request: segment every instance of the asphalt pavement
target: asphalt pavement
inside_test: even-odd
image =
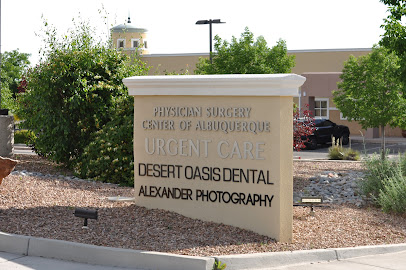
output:
[[[381,138],[371,139],[365,139],[359,136],[359,137],[354,136],[350,138],[350,144],[342,147],[347,148],[349,147],[360,152],[361,158],[364,158],[375,154],[379,155],[381,151]],[[317,149],[313,150],[308,150],[294,151],[293,155],[294,159],[309,160],[328,160],[328,150],[331,144],[326,144],[324,145],[318,145]],[[390,157],[395,157],[401,154],[406,153],[406,138],[392,137],[387,137],[386,140],[386,148],[388,152]]]

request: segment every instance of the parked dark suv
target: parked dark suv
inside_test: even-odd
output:
[[[312,149],[310,150],[316,149],[318,144],[326,144],[332,142],[332,138],[339,139],[342,145],[348,145],[349,141],[350,132],[348,127],[344,125],[339,125],[327,119],[315,119],[315,126],[316,130],[309,137],[309,141],[305,144],[307,149]]]

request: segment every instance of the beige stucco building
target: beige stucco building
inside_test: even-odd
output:
[[[344,124],[349,126],[351,134],[357,136],[361,136],[361,133],[368,138],[380,137],[380,131],[376,129],[363,130],[357,122],[353,122],[347,121],[336,107],[333,101],[332,91],[337,89],[337,83],[340,79],[339,77],[344,65],[344,62],[348,60],[350,55],[357,57],[371,53],[371,48],[356,48],[352,49],[332,49],[310,50],[289,50],[288,54],[296,56],[296,64],[291,73],[300,74],[308,79],[301,88],[299,97],[294,98],[294,102],[302,108],[308,103],[316,118],[328,118],[339,124]],[[209,53],[169,54],[148,54],[147,47],[142,50],[142,59],[151,67],[150,71],[150,75],[160,75],[168,73],[185,73],[193,75],[198,61],[200,57],[209,58]],[[386,136],[391,137],[401,137],[401,129],[387,127],[386,132]],[[123,38],[122,30],[113,33],[113,44],[119,49],[119,38]],[[135,38],[129,34],[124,45],[125,51],[130,51],[134,49],[128,41]],[[140,40],[146,40],[146,30],[136,32],[140,35]],[[123,29],[121,25],[114,28]]]
[[[128,23],[118,25],[111,28],[112,38],[114,47],[119,50],[122,50],[130,55],[138,52],[140,55],[149,54],[148,49],[147,33],[147,29],[143,28],[139,28],[132,24],[129,16],[127,22]]]
[[[306,78],[306,81],[301,88],[299,97],[294,101],[302,107],[308,104],[310,109],[316,118],[327,118],[338,124],[348,125],[350,132],[353,136],[365,136],[365,138],[378,138],[381,136],[381,132],[379,128],[368,128],[367,130],[363,129],[359,123],[355,121],[348,121],[336,107],[333,101],[333,91],[337,89],[337,84],[340,80],[341,72],[307,72],[300,74]],[[390,137],[402,137],[402,130],[399,128],[392,128],[388,126],[385,129],[385,136]]]
[[[365,48],[361,49],[336,49],[314,50],[294,50],[288,51],[288,55],[295,55],[296,59],[296,64],[291,73],[299,74],[311,72],[341,72],[345,61],[352,55],[356,57],[368,54],[372,50],[369,48]],[[170,72],[183,73],[185,70],[189,70],[189,74],[194,74],[194,70],[200,57],[209,58],[209,53],[190,53],[188,54],[144,54],[143,59],[148,65],[152,67],[151,74],[164,74],[165,72]]]

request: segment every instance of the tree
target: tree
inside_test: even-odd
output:
[[[402,19],[406,14],[406,1],[402,0],[380,0],[388,6],[389,15],[384,20],[384,24],[380,26],[386,31],[381,37],[379,44],[387,48],[391,51],[396,53],[396,54],[400,59],[400,66],[401,70],[400,75],[400,81],[401,79],[406,87],[406,26],[402,23]],[[404,89],[403,94],[406,98],[406,89]]]
[[[4,52],[1,57],[1,93],[0,102],[1,100],[0,108],[6,107],[6,108],[14,110],[15,106],[14,102],[18,91],[18,86],[24,72],[30,63],[28,58],[31,54],[24,53],[20,53],[18,50],[19,49],[8,52]]]
[[[94,30],[85,22],[79,22],[68,34],[59,39],[56,30],[46,24],[45,45],[44,56],[40,63],[28,71],[26,75],[26,92],[19,97],[19,109],[18,114],[25,120],[23,127],[34,131],[37,137],[34,142],[34,147],[37,152],[57,162],[62,162],[69,166],[73,165],[81,157],[84,148],[92,141],[92,134],[96,132],[109,122],[116,113],[118,104],[128,97],[127,90],[121,80],[126,77],[146,74],[148,70],[143,62],[137,59],[132,59],[131,65],[128,56],[113,49],[109,42],[98,41],[94,36]]]
[[[384,24],[380,26],[385,30],[385,31],[379,44],[389,49],[396,52],[399,57],[404,56],[406,52],[406,27],[402,23],[402,17],[406,15],[406,2],[403,0],[380,0],[388,6],[388,10],[389,14],[385,20],[384,18]]]
[[[358,121],[364,129],[369,128],[380,127],[382,134],[382,160],[385,156],[385,132],[384,128],[387,124],[393,127],[406,127],[406,100],[402,93],[404,85],[399,79],[401,69],[399,63],[399,58],[393,53],[389,52],[386,48],[374,46],[371,53],[367,55],[358,57],[350,56],[349,60],[345,62],[343,72],[341,76],[342,82],[338,83],[338,91],[333,91],[334,101],[337,107],[349,121],[354,120]]]
[[[254,35],[246,27],[239,40],[233,36],[231,43],[224,41],[217,35],[214,37],[215,42],[214,46],[216,52],[213,56],[213,65],[208,58],[200,58],[195,71],[196,74],[260,74],[283,73],[289,73],[295,64],[295,56],[291,55],[287,55],[286,41],[279,40],[274,47],[269,48],[265,39],[261,35],[254,42]]]

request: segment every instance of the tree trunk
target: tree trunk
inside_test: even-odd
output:
[[[386,153],[385,136],[385,126],[383,125],[381,125],[381,134],[382,138],[381,145],[381,159],[384,160],[385,158]]]

